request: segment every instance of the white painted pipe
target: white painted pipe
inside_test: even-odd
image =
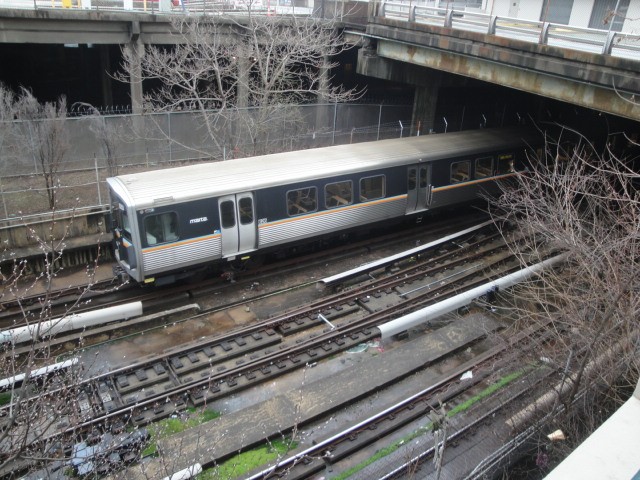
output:
[[[62,370],[77,364],[78,358],[74,357],[74,358],[42,367],[33,371],[29,375],[30,378],[36,378],[43,375],[46,375],[55,371]],[[22,382],[25,378],[25,374],[20,374],[0,380],[0,391],[4,390],[16,383]]]
[[[193,465],[171,475],[163,478],[163,480],[187,480],[201,473],[202,471],[202,467],[200,463],[197,463]]]
[[[565,260],[567,254],[561,254],[534,265],[525,268],[501,278],[482,285],[463,293],[450,298],[377,327],[381,333],[381,338],[384,340],[404,331],[467,305],[477,298],[495,289],[505,289],[526,280],[545,268]]]
[[[419,254],[428,249],[443,244],[489,225],[494,221],[487,221],[482,223],[455,233],[441,238],[437,240],[418,247],[413,248],[397,254],[375,261],[366,264],[355,268],[351,270],[321,279],[320,283],[329,284],[339,280],[357,275],[364,272],[370,271],[379,267],[386,266],[398,260],[404,259],[412,255]]]
[[[72,314],[62,317],[0,332],[0,343],[6,343],[10,342],[15,344],[30,342],[37,333],[40,338],[54,336],[62,332],[76,330],[103,324],[119,320],[125,320],[133,317],[142,315],[142,303],[141,301],[76,314]]]

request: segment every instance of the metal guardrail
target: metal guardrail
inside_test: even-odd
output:
[[[377,15],[382,17],[487,34],[535,43],[640,61],[640,35],[566,25],[539,21],[497,16],[485,13],[476,8],[450,7],[446,8],[417,4],[408,0],[396,2],[383,1],[378,9]],[[250,8],[253,13],[288,15],[312,15],[313,8],[292,6],[294,0],[0,0],[0,8],[41,10],[46,9],[122,11],[155,14],[205,13],[220,14],[244,13]]]
[[[119,11],[154,14],[207,13],[217,14],[224,13],[246,13],[248,9],[257,14],[285,14],[308,15],[312,14],[312,9],[305,7],[292,7],[293,0],[0,0],[0,9],[55,10],[66,10]]]
[[[625,33],[544,22],[497,16],[471,10],[433,7],[401,2],[383,2],[378,9],[378,16],[423,24],[481,33],[546,45],[618,57],[640,61],[640,36]]]

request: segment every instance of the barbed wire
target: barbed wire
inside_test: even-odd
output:
[[[56,187],[59,209],[86,208],[104,208],[108,201],[108,189],[106,183],[109,169],[104,158],[92,158],[66,160],[56,175],[60,183]],[[29,215],[45,215],[49,213],[47,202],[47,188],[42,186],[42,179],[37,164],[31,164],[30,170],[10,175],[2,175],[3,182],[0,186],[0,222],[14,221]],[[418,126],[407,120],[396,121],[332,131],[316,132],[290,137],[282,137],[263,144],[267,145],[287,145],[291,150],[386,139],[409,135]],[[189,156],[190,151],[186,148],[178,151],[173,147],[173,159],[168,158],[168,146],[146,151],[144,157],[129,155],[119,155],[116,162],[119,174],[137,171],[154,170],[189,164],[209,162],[213,160],[223,160],[222,156]],[[240,158],[257,147],[254,143],[237,144],[235,149],[229,149],[228,158]],[[8,162],[3,169],[17,170]]]

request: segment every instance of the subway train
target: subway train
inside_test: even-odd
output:
[[[198,268],[248,258],[355,229],[378,225],[406,218],[421,218],[426,212],[472,201],[482,192],[496,193],[499,180],[515,175],[524,168],[541,134],[519,127],[508,127],[428,135],[311,149],[123,175],[108,178],[115,256],[123,274],[140,283],[170,283],[191,274]]]

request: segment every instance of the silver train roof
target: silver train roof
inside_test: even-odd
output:
[[[130,205],[139,209],[264,188],[295,183],[412,163],[416,163],[416,157],[424,162],[468,154],[477,155],[484,151],[521,146],[532,138],[531,133],[519,128],[507,128],[475,130],[360,143],[288,152],[231,160],[205,163],[118,176],[107,179],[110,186]]]

